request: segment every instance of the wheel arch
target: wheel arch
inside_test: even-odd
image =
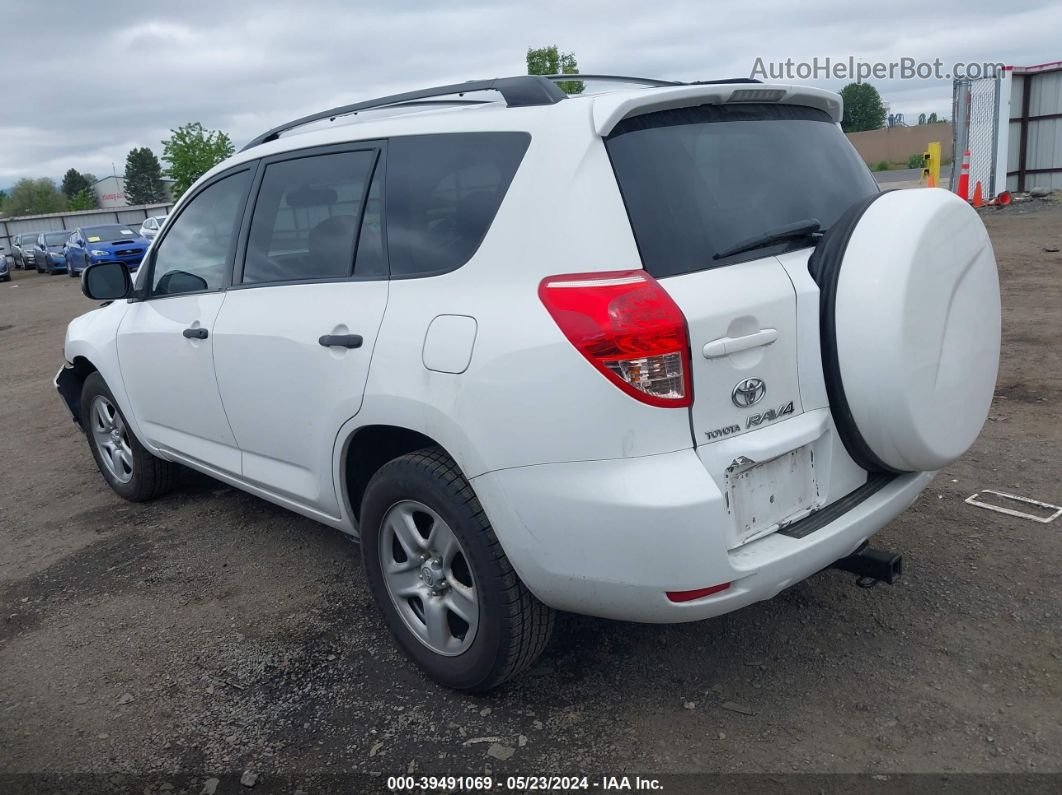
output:
[[[341,504],[356,525],[360,520],[361,502],[366,488],[373,475],[389,461],[414,451],[437,446],[453,459],[452,453],[436,439],[424,433],[404,426],[388,424],[369,424],[355,428],[345,436],[341,449],[339,479]]]

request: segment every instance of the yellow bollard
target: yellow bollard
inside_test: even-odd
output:
[[[920,183],[929,187],[939,187],[940,169],[941,146],[940,142],[932,142],[927,145],[927,151],[923,153],[923,168]]]

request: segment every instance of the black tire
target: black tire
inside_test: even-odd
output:
[[[104,379],[98,372],[93,372],[84,381],[81,398],[81,418],[91,452],[98,468],[110,487],[123,498],[133,502],[140,502],[152,500],[170,491],[174,485],[177,468],[176,464],[159,459],[146,450],[129,427]],[[104,463],[93,430],[94,419],[92,413],[94,399],[101,396],[109,402],[122,419],[125,436],[132,454],[131,477],[123,483],[113,475]]]
[[[458,690],[477,692],[490,690],[531,666],[547,645],[554,626],[554,612],[535,598],[518,577],[507,558],[476,495],[454,461],[441,448],[430,448],[399,457],[384,465],[370,481],[363,499],[361,511],[362,552],[366,573],[373,596],[400,648],[436,682]],[[444,656],[425,646],[408,627],[395,608],[383,579],[380,552],[383,519],[390,508],[402,500],[415,500],[431,508],[449,525],[459,542],[476,586],[479,614],[478,630],[468,649],[456,656]]]
[[[820,342],[825,384],[836,429],[847,452],[854,462],[869,472],[899,473],[880,459],[867,443],[856,425],[843,385],[838,357],[835,318],[837,285],[845,252],[856,226],[873,203],[885,196],[885,192],[872,194],[849,208],[830,228],[818,243],[809,260],[808,269],[820,289]]]

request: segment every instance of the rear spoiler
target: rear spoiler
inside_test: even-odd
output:
[[[677,108],[713,104],[760,102],[801,105],[816,108],[827,113],[835,123],[840,123],[843,111],[843,103],[840,95],[826,90],[802,86],[746,84],[714,84],[651,88],[633,95],[629,92],[602,95],[594,99],[593,120],[596,133],[604,138],[624,118]]]

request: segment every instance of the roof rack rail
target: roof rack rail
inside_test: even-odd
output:
[[[682,82],[642,77],[596,74],[576,74],[557,74],[543,76],[548,80],[556,82],[570,82],[586,80],[620,82],[644,85],[654,87],[684,86]]]
[[[473,81],[436,87],[392,95],[334,108],[305,116],[278,126],[258,136],[242,147],[243,151],[276,139],[283,133],[301,126],[326,119],[333,120],[337,117],[354,114],[360,111],[378,108],[416,104],[416,100],[423,100],[450,95],[463,95],[467,93],[492,90],[500,92],[508,107],[521,107],[553,104],[567,98],[566,94],[548,79],[540,76],[525,75],[512,77]]]

